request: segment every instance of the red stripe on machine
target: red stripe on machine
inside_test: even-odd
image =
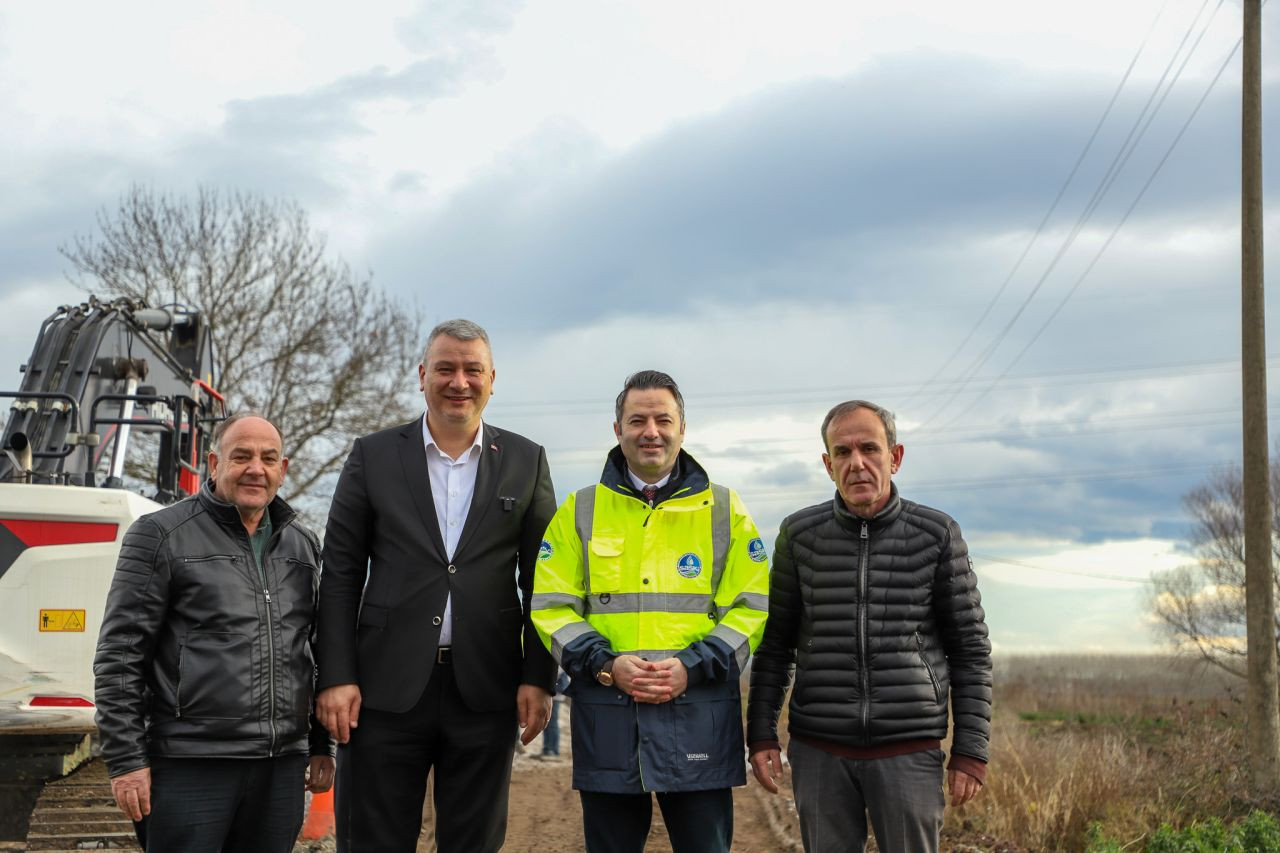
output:
[[[94,707],[93,703],[83,698],[75,696],[36,696],[31,699],[29,707],[67,707],[90,708]]]
[[[27,547],[90,543],[114,542],[117,536],[118,524],[101,522],[81,522],[21,519],[0,519],[0,525],[6,528]]]

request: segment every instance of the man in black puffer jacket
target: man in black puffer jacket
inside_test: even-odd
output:
[[[784,520],[775,545],[766,633],[753,661],[748,708],[748,739],[754,776],[772,793],[783,770],[776,724],[794,672],[795,683],[789,708],[789,755],[804,847],[808,853],[865,849],[868,813],[881,851],[937,851],[944,807],[942,739],[947,735],[949,706],[956,722],[946,783],[954,806],[974,798],[985,780],[989,738],[992,672],[988,635],[974,572],[958,524],[946,514],[901,498],[891,481],[904,456],[890,411],[857,399],[835,406],[823,421],[824,463],[838,491],[833,501],[803,509]]]
[[[138,519],[125,534],[108,598],[94,663],[97,718],[105,760],[118,807],[136,822],[148,851],[288,853],[302,824],[304,787],[322,792],[331,786],[335,769],[329,733],[311,722],[315,672],[311,648],[319,573],[319,545],[277,493],[287,469],[280,434],[270,422],[252,414],[227,417],[215,430],[209,459],[211,475],[198,494]]]

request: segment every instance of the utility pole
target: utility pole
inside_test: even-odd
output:
[[[1250,757],[1251,786],[1256,796],[1268,795],[1276,790],[1280,768],[1280,695],[1277,690],[1276,626],[1272,563],[1272,519],[1269,477],[1263,269],[1263,220],[1261,110],[1261,0],[1243,0],[1242,191],[1242,325],[1243,467],[1245,534],[1248,685],[1248,750]]]

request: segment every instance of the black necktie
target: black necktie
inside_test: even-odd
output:
[[[658,489],[656,486],[648,485],[641,489],[645,499],[649,506],[652,507],[654,503]]]

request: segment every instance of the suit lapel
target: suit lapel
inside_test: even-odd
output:
[[[443,541],[437,518],[427,465],[421,418],[407,425],[401,432],[402,440],[400,448],[402,467],[410,493],[439,560],[444,562],[446,555]]]
[[[475,487],[471,504],[455,554],[461,553],[478,528],[482,525],[485,517],[494,502],[502,459],[502,448],[499,431],[484,423]]]

